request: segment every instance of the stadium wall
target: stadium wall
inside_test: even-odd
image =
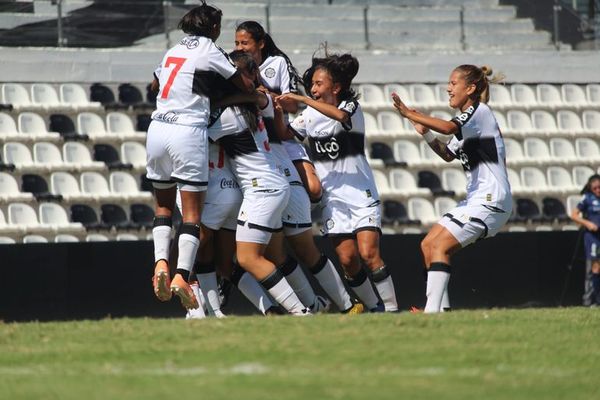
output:
[[[468,63],[479,65],[488,64],[496,71],[505,73],[508,82],[539,83],[583,83],[600,82],[600,51],[523,51],[447,54],[440,52],[416,53],[398,53],[357,51],[353,52],[359,59],[361,67],[355,83],[422,82],[446,82],[450,71],[457,65]],[[19,48],[1,47],[0,74],[2,82],[143,82],[152,80],[152,73],[162,58],[164,50],[99,50],[95,49]],[[295,53],[290,51],[289,55],[300,72],[308,67],[312,53]],[[220,43],[226,50],[230,47]],[[345,49],[331,49],[335,51]]]
[[[152,242],[112,242],[0,245],[0,258],[2,262],[2,278],[0,282],[0,319],[6,321],[33,320],[95,319],[109,317],[183,317],[184,313],[176,300],[162,305],[155,299],[151,287],[153,253]],[[542,232],[504,233],[465,249],[454,258],[450,294],[454,308],[522,307],[569,305],[580,305],[583,288],[584,261],[577,232]],[[401,310],[408,310],[411,305],[423,307],[425,285],[419,247],[420,235],[383,235],[382,240],[383,256],[392,273]],[[253,313],[252,307],[236,290],[232,290],[232,296],[224,311],[239,314]],[[578,257],[571,272],[567,268],[576,249]],[[327,254],[333,255],[328,242],[318,238]]]

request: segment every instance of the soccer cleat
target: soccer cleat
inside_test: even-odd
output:
[[[286,315],[287,313],[281,307],[277,305],[274,305],[265,310],[265,316],[273,316]]]
[[[361,303],[355,303],[348,309],[342,312],[345,314],[351,315],[355,315],[359,314],[364,313],[365,309],[364,305]]]
[[[183,278],[180,274],[176,274],[171,283],[170,288],[173,293],[178,296],[182,305],[186,309],[197,309],[199,306],[195,296],[190,286]]]
[[[304,317],[305,316],[311,316],[313,315],[308,307],[303,309],[297,312],[293,312],[289,313],[292,314],[294,316]]]
[[[375,307],[369,310],[369,312],[374,313],[381,313],[385,312],[385,305],[381,302],[379,302]]]
[[[168,265],[165,260],[160,260],[156,262],[155,268],[154,275],[152,279],[154,292],[157,298],[161,301],[168,301],[172,298],[172,293],[170,287],[170,278]]]
[[[329,300],[321,296],[317,295],[316,298],[315,302],[312,306],[308,307],[310,308],[310,312],[314,314],[321,313],[325,313],[329,310],[331,303]]]

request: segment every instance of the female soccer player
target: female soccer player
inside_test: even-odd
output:
[[[583,196],[575,209],[571,213],[571,219],[582,226],[586,229],[584,236],[584,247],[586,259],[591,265],[591,282],[592,288],[591,305],[600,305],[600,201],[600,175],[594,174],[589,179],[582,192]]]
[[[214,44],[220,33],[221,11],[204,3],[200,6],[193,8],[180,20],[179,27],[188,35],[166,53],[155,74],[154,88],[158,86],[157,108],[153,113],[147,136],[147,177],[155,187],[156,203],[153,236],[155,251],[155,268],[153,282],[155,294],[162,301],[170,300],[172,292],[176,294],[185,308],[198,308],[197,303],[187,282],[192,268],[199,242],[199,230],[200,218],[208,176],[207,126],[210,107],[208,94],[198,90],[197,82],[217,75],[229,80],[242,90],[249,91],[253,83],[244,80],[222,50]],[[177,186],[180,190],[183,208],[183,224],[179,241],[179,254],[177,270],[172,282],[170,282],[168,264],[172,222],[171,218],[174,206]]]
[[[396,94],[392,95],[394,106],[402,116],[410,120],[432,149],[445,161],[460,160],[467,175],[467,198],[454,209],[444,215],[440,221],[434,225],[421,243],[425,266],[428,270],[426,295],[427,299],[425,313],[435,313],[443,311],[442,307],[449,307],[449,303],[442,305],[442,298],[447,296],[447,289],[451,271],[449,258],[457,251],[478,240],[493,236],[503,227],[510,217],[513,203],[511,191],[507,176],[505,158],[505,147],[498,124],[491,110],[486,104],[489,99],[489,83],[498,82],[501,78],[487,79],[493,74],[490,68],[471,65],[460,65],[452,71],[447,88],[450,106],[458,111],[458,115],[449,121],[434,118],[408,108]],[[437,139],[430,129],[445,135],[454,135],[448,143]]]
[[[235,37],[236,50],[242,50],[252,55],[255,61],[260,67],[260,79],[262,84],[270,93],[278,95],[286,93],[297,93],[300,78],[297,71],[286,54],[277,47],[271,37],[257,21],[246,21],[237,26]],[[283,142],[285,148],[299,173],[303,184],[307,191],[312,202],[316,203],[321,199],[322,191],[320,180],[311,161],[302,145],[292,138]],[[296,113],[298,109],[296,102],[281,100],[280,104],[284,111],[290,113]]]
[[[306,104],[307,108],[291,123],[288,135],[295,135],[301,140],[308,136],[311,158],[315,164],[318,176],[322,178],[324,234],[331,238],[350,285],[367,308],[372,311],[397,311],[397,302],[391,276],[380,255],[379,246],[381,219],[379,198],[372,173],[365,156],[365,131],[363,115],[355,93],[351,88],[351,83],[359,68],[358,60],[348,54],[328,55],[324,58],[313,58],[312,65],[305,73],[303,79],[311,98],[291,93],[283,94],[276,99],[280,103],[292,100]],[[361,258],[372,273],[373,280],[383,303],[380,303],[366,273],[361,267]]]

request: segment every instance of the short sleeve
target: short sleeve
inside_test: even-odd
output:
[[[474,113],[476,108],[474,106],[470,106],[465,111],[454,117],[451,121],[457,125],[459,129],[461,128],[470,120]]]
[[[460,146],[460,143],[458,139],[454,136],[453,136],[449,142],[448,141],[447,147],[450,151],[456,155],[459,150]]]
[[[583,213],[585,213],[586,212],[588,207],[587,198],[585,195],[583,195],[580,201],[577,205],[577,209]]]
[[[339,109],[343,111],[348,114],[348,121],[344,123],[341,123],[343,128],[347,131],[351,130],[352,128],[352,118],[358,108],[358,102],[354,100],[352,101],[345,101],[340,104]]]
[[[291,86],[290,81],[291,83],[291,73],[290,68],[288,64],[284,58],[279,65],[279,69],[278,74],[280,78],[279,87],[281,94],[292,92],[297,92],[296,88]]]
[[[266,95],[268,102],[266,106],[260,110],[261,115],[265,118],[269,118],[273,119],[275,115],[274,113],[274,109],[272,97],[270,95]]]
[[[237,71],[236,67],[224,50],[217,46],[213,44],[210,48],[208,60],[209,62],[209,70],[213,71],[218,73],[226,79],[231,78]]]
[[[296,117],[290,124],[289,126],[290,128],[294,133],[297,138],[302,141],[306,138],[307,134],[305,119],[303,113],[302,113]]]

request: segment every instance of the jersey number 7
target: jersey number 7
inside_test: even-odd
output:
[[[161,95],[161,99],[167,99],[169,92],[177,74],[187,59],[186,58],[172,57],[167,57],[165,64],[165,68],[167,68],[171,65],[175,65],[171,72],[164,88]]]

